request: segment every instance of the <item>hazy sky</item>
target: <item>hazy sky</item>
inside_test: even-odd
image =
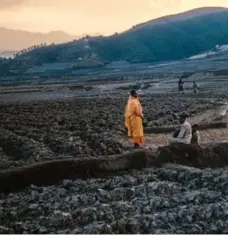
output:
[[[228,0],[0,0],[0,26],[10,28],[44,32],[56,30],[62,30],[72,34],[79,35],[85,33],[96,33],[109,34],[127,29],[136,24],[144,22],[157,17],[180,12],[199,7],[208,6],[221,6],[228,7]]]

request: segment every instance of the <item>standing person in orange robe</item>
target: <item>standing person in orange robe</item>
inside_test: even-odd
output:
[[[128,130],[128,136],[132,139],[132,143],[133,143],[135,148],[141,147],[140,146],[141,143],[142,145],[145,141],[143,127],[143,110],[139,100],[137,92],[134,90],[132,90],[130,94],[130,97],[127,104],[125,111],[125,126]]]

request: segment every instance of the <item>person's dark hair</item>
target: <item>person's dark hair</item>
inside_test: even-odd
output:
[[[187,113],[184,113],[180,114],[181,119],[182,118],[186,118],[184,119],[188,118],[188,114]]]
[[[137,95],[137,94],[136,90],[131,90],[130,95],[134,97],[138,96]]]
[[[197,124],[195,124],[191,127],[194,128],[198,129],[199,127],[199,125]]]

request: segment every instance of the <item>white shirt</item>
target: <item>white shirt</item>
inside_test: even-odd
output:
[[[177,138],[180,139],[184,140],[185,143],[189,144],[191,143],[192,133],[192,129],[190,123],[187,121],[186,121],[181,125],[181,129],[179,134]]]

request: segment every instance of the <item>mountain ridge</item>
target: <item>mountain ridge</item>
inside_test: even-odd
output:
[[[175,20],[169,20],[164,21],[164,17],[159,19],[152,20],[140,25],[140,27],[136,26],[129,30],[122,33],[117,33],[110,36],[85,37],[80,39],[65,43],[36,49],[22,54],[14,59],[9,67],[20,67],[20,72],[25,64],[27,69],[44,64],[75,61],[75,69],[101,66],[114,61],[125,61],[133,63],[156,62],[178,60],[185,59],[190,57],[212,49],[218,45],[228,45],[228,8],[200,8],[179,14],[165,17],[169,19],[171,18]],[[160,21],[162,24],[156,24]],[[151,22],[155,22],[154,26]],[[188,17],[184,18],[185,14]]]
[[[46,43],[62,43],[73,40],[80,37],[65,33],[64,31],[51,31],[47,33],[36,32],[32,32],[24,30],[19,30],[6,28],[4,27],[0,27],[0,51],[17,51],[37,44]]]
[[[134,26],[130,29],[125,32],[127,32],[133,29],[138,29],[138,27],[147,25],[147,26],[152,24],[167,23],[167,21],[177,21],[184,20],[192,18],[199,16],[211,14],[226,11],[228,11],[228,8],[222,7],[200,7],[202,8],[191,9],[191,10],[175,14],[168,15],[164,16],[154,19],[144,22]]]
[[[118,54],[119,59],[124,59],[129,60],[129,58],[123,58],[123,50],[127,50],[130,58],[129,50],[133,48],[135,52],[140,48],[143,52],[144,55],[148,54],[148,59],[135,58],[134,62],[156,61],[181,59],[209,50],[219,44],[228,44],[228,29],[227,25],[228,15],[228,8],[210,8],[208,13],[208,8],[201,8],[199,9],[194,9],[190,11],[174,15],[163,17],[135,26],[131,29],[120,34],[116,34],[102,39],[103,41],[96,50],[97,54],[102,54],[100,49],[102,46],[108,48],[115,47],[116,51]],[[170,54],[178,54],[182,46],[183,45],[184,49],[188,49],[188,53],[178,56],[170,56]],[[182,16],[186,14],[194,13],[197,12],[193,17],[187,17],[187,19],[182,19]],[[180,20],[170,20],[170,16],[176,18],[176,16],[180,18]],[[115,55],[110,60],[116,60]],[[201,16],[200,11],[204,11]],[[136,53],[131,53],[132,57]],[[164,46],[166,50],[162,50]],[[175,50],[171,48],[175,46]],[[104,46],[105,43],[109,45]],[[165,17],[166,21],[163,21]],[[140,43],[141,47],[138,47]]]

